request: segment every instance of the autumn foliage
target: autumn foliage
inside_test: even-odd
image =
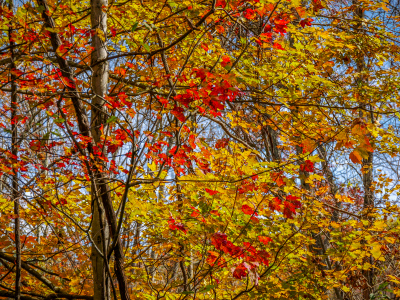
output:
[[[400,65],[399,3],[373,0],[291,0],[121,1],[7,0],[0,3],[0,142],[0,297],[26,300],[73,299],[97,300],[116,299],[400,299],[399,153]]]

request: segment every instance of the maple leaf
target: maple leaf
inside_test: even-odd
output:
[[[250,206],[246,205],[242,205],[241,209],[243,213],[249,215],[253,215],[253,213],[256,217],[258,215]]]
[[[285,181],[284,180],[283,172],[281,171],[282,172],[277,172],[271,173],[271,178],[278,186],[278,187],[286,185]]]
[[[314,21],[314,20],[310,18],[307,18],[302,20],[301,19],[300,24],[303,28],[307,25],[307,26],[311,26],[313,24],[310,22]]]
[[[218,25],[217,24],[216,29],[218,32],[218,33],[223,34],[225,31],[224,27],[220,25]]]
[[[207,53],[209,50],[209,48],[207,44],[203,43],[202,42],[201,46]]]
[[[256,15],[254,10],[249,8],[245,10],[244,15],[245,18],[250,20],[254,19]]]
[[[212,214],[216,216],[220,216],[220,213],[216,210],[212,210],[211,209],[210,214]]]
[[[269,202],[269,208],[274,211],[277,210],[275,211],[280,211],[280,206],[282,203],[282,202],[278,197],[274,197],[276,198],[273,198],[273,200]]]
[[[113,38],[114,36],[115,38],[117,31],[115,27],[111,27],[110,30]]]
[[[185,233],[185,234],[187,233],[187,229],[185,228],[184,224],[177,222],[176,222],[174,218],[170,217],[168,221],[168,225],[171,230],[179,230]]]
[[[186,119],[183,113],[184,111],[185,110],[181,107],[175,106],[173,110],[171,112],[179,121],[184,122]]]
[[[224,148],[229,144],[229,140],[228,138],[225,138],[217,140],[216,145],[215,143],[215,148],[218,149]]]
[[[207,262],[210,266],[214,266],[216,262],[219,267],[223,267],[227,264],[225,264],[225,259],[218,253],[214,251],[208,251],[208,255],[209,254],[206,260]]]
[[[231,63],[230,57],[225,55],[222,57],[222,61],[221,63],[222,67],[225,67]]]
[[[264,29],[264,33],[268,33],[272,31],[272,26],[268,24],[266,25],[265,25]]]
[[[205,190],[208,194],[212,196],[220,192],[206,188],[205,189]]]
[[[294,204],[288,201],[285,201],[284,203],[284,207],[283,214],[286,218],[291,219],[293,219],[293,215],[296,215],[296,211],[295,208],[296,208]]]
[[[324,8],[324,7],[321,2],[321,0],[313,0],[313,8],[315,12],[318,12],[319,10]]]
[[[298,203],[296,202],[301,203],[297,200],[300,200],[300,197],[295,196],[291,195],[287,195],[286,198],[286,200],[291,202],[293,203]],[[297,205],[299,204],[295,204]]]
[[[226,6],[226,1],[224,0],[217,0],[216,3],[216,7],[220,7],[225,8]]]
[[[274,44],[273,42],[273,48],[277,49],[278,50],[285,50],[279,43],[275,42]]]
[[[256,224],[260,222],[260,221],[257,217],[253,216],[249,219],[255,224]]]
[[[243,264],[245,263],[241,263],[235,268],[232,274],[234,278],[241,279],[244,277],[246,277],[248,273],[248,268]]]
[[[285,35],[283,34],[286,33],[287,24],[290,22],[289,20],[282,18],[283,19],[277,18],[274,21],[274,26],[275,24],[274,31],[281,34],[281,35]]]
[[[262,236],[258,236],[259,241],[266,245],[268,245],[272,240],[270,237]]]
[[[201,217],[201,221],[204,223],[206,222],[204,218],[204,217],[201,216],[200,211],[192,206],[191,207],[191,208],[193,211],[190,216],[196,218]]]
[[[306,160],[300,167],[301,170],[303,171],[310,172],[314,172],[314,163],[309,160]]]

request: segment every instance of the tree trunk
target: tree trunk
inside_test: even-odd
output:
[[[115,212],[112,205],[112,201],[108,184],[102,174],[102,171],[98,167],[102,162],[93,151],[93,142],[87,143],[88,160],[87,162],[91,178],[99,188],[97,195],[101,200],[106,216],[111,233],[116,238],[115,250],[114,252],[115,260],[114,264],[115,268],[115,272],[119,285],[121,300],[129,300],[128,285],[126,279],[124,268],[124,258],[121,240],[117,231],[117,221]],[[70,84],[66,86],[66,91],[69,95],[74,108],[80,134],[86,137],[91,137],[91,130],[87,114],[81,101],[77,90],[74,83],[75,82],[73,72],[67,60],[61,56],[57,54],[57,50],[62,44],[61,40],[57,33],[49,31],[49,34],[53,52],[55,52],[56,60],[62,75]],[[38,5],[45,7],[42,16],[45,22],[45,26],[54,29],[56,24],[50,14],[48,14],[49,8],[46,0],[37,0]],[[71,138],[74,138],[70,132]],[[100,5],[96,7],[102,7]]]
[[[362,177],[364,192],[364,199],[363,208],[365,209],[374,207],[374,198],[372,190],[373,172],[372,173],[373,159],[373,152],[367,152],[368,157],[367,159],[363,158],[361,172],[362,170]],[[374,287],[374,272],[372,268],[371,269],[362,271],[365,278],[366,286],[363,291],[363,299],[370,299],[370,295],[374,292],[373,285]],[[356,64],[358,76],[355,82],[358,87],[360,87],[366,83],[366,80],[363,73],[366,69],[365,64],[365,59],[363,55],[359,55],[356,59]],[[355,31],[362,29],[362,20],[364,17],[364,12],[362,7],[362,3],[357,0],[353,0],[354,10],[354,18],[357,22],[356,21]],[[368,123],[368,116],[364,114],[363,110],[361,109],[359,113],[360,119]],[[364,259],[373,266],[373,257],[371,256]],[[361,108],[366,108],[366,105],[363,100],[360,104]],[[370,220],[370,216],[366,218]],[[364,241],[365,245],[368,242]]]
[[[21,296],[20,286],[21,288],[21,252],[20,229],[20,210],[18,186],[18,167],[13,167],[12,184],[12,199],[14,203],[14,213],[15,217],[14,222],[15,247],[16,251],[15,266],[15,299],[20,300]],[[17,106],[17,94],[16,92],[17,88],[16,84],[17,76],[13,73],[11,73],[11,107],[10,105],[11,113],[11,130],[12,134],[11,141],[11,151],[14,159],[17,161],[18,149],[18,141],[17,122],[15,122]],[[13,30],[13,24],[10,24],[9,33],[11,64],[10,66],[11,70],[15,70],[15,64],[14,59],[15,55],[14,51],[15,43],[12,38]],[[12,0],[9,1],[9,7],[10,11],[13,11],[14,5]]]
[[[93,65],[92,84],[92,89],[95,96],[92,101],[91,126],[91,133],[95,144],[99,144],[101,135],[100,128],[102,124],[106,125],[106,121],[103,113],[104,107],[104,97],[107,93],[108,73],[108,62],[105,61],[100,63],[97,62],[107,57],[107,52],[105,39],[107,30],[107,14],[102,11],[102,7],[108,5],[108,0],[91,0],[91,25],[92,29],[95,33],[92,41],[93,51],[91,55],[91,64]],[[92,236],[97,248],[93,244],[91,256],[93,272],[93,289],[94,300],[98,300],[109,299],[110,291],[108,282],[112,281],[111,277],[107,282],[107,270],[108,266],[107,257],[108,247],[110,236],[110,232],[106,223],[104,208],[101,202],[99,195],[101,188],[97,185],[92,187],[92,214],[93,218],[92,227]],[[103,258],[97,249],[101,250],[104,255]]]

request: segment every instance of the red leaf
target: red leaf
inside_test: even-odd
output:
[[[313,24],[310,22],[314,21],[314,20],[310,18],[307,18],[302,20],[301,19],[300,24],[303,28],[307,25],[307,26],[311,26]]]
[[[201,43],[201,46],[207,53],[209,49],[207,44],[203,43],[202,45]]]
[[[300,200],[300,197],[289,195],[287,197],[286,195],[286,200],[292,202],[295,206],[295,208],[300,208],[301,206],[301,204],[299,200]]]
[[[284,180],[283,181],[284,177],[282,176],[283,172],[281,171],[282,172],[272,173],[271,178],[274,182],[275,181],[278,186],[278,187],[282,186],[286,184]]]
[[[258,236],[259,241],[266,245],[268,245],[268,243],[272,242],[272,239],[270,237],[262,236]]]
[[[309,160],[306,160],[305,163],[300,166],[300,168],[302,171],[309,172],[314,172],[314,163]]]
[[[222,61],[221,63],[222,67],[224,67],[230,64],[231,62],[230,57],[225,55],[222,57]]]
[[[214,251],[208,251],[209,255],[206,260],[207,262],[210,266],[214,266],[216,262],[219,267],[223,267],[225,263],[225,260],[221,257],[220,257],[219,253],[218,253]]]
[[[211,214],[218,216],[220,216],[220,215],[217,210],[211,210],[210,213]]]
[[[63,83],[68,87],[74,89],[76,88],[75,82],[74,82],[68,78],[67,77],[63,77]]]
[[[190,216],[196,218],[201,217],[201,220],[204,224],[206,222],[203,216],[202,218],[200,212],[200,211],[192,206],[191,207],[191,208],[193,211]]]
[[[217,191],[208,189],[209,188],[205,188],[205,190],[208,194],[212,196],[220,192]]]
[[[258,252],[257,250],[257,255],[256,255],[259,260],[263,264],[268,266],[269,264],[269,260],[270,256],[269,253],[268,253],[264,250],[259,250]]]
[[[264,27],[264,33],[271,32],[272,30],[272,26],[268,24]]]
[[[273,45],[273,49],[274,48],[278,50],[285,50],[280,44],[275,42]]]
[[[185,228],[184,224],[176,222],[171,216],[168,221],[169,227],[172,230],[179,230],[185,233],[185,234],[187,233],[187,229]]]
[[[275,26],[274,31],[281,34],[282,35],[287,32],[286,31],[287,25],[290,21],[285,19],[278,19],[278,18],[274,20],[274,24]]]
[[[163,132],[159,132],[162,134],[169,137],[173,137],[172,136],[171,132],[167,131],[161,131]]]
[[[256,15],[254,10],[249,8],[244,12],[244,16],[246,19],[250,19],[250,20],[255,18]]]
[[[115,37],[117,32],[118,31],[114,28],[116,27],[111,27],[110,31],[111,30],[112,37]]]
[[[278,197],[275,197],[269,204],[269,208],[274,211],[277,210],[275,211],[280,211],[280,206],[282,202]]]
[[[317,11],[324,8],[324,7],[321,2],[321,0],[313,0],[313,8],[315,12],[319,12]]]
[[[218,32],[219,33],[221,34],[225,32],[225,30],[223,26],[219,25],[218,26],[217,24],[216,29]]]
[[[216,145],[215,143],[215,148],[218,149],[224,148],[229,144],[229,140],[228,138],[225,138],[217,140]]]
[[[241,209],[243,213],[249,215],[253,215],[253,213],[256,217],[258,215],[251,207],[247,205],[243,205]]]
[[[216,3],[216,7],[222,6],[220,7],[225,8],[226,4],[226,1],[224,0],[217,0]]]
[[[173,110],[171,112],[179,121],[184,122],[186,119],[183,113],[184,109],[181,107],[175,106]]]
[[[238,265],[233,272],[233,277],[238,279],[242,279],[242,278],[247,276],[248,272],[247,268],[245,267],[243,263],[239,265]]]
[[[249,219],[252,221],[252,222],[256,224],[259,223],[259,219],[257,217],[253,216]]]
[[[283,213],[285,217],[289,219],[293,219],[293,215],[296,215],[295,206],[293,203],[286,201],[284,203],[284,209]]]

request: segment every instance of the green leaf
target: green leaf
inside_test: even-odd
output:
[[[202,293],[205,293],[216,287],[216,285],[207,285],[207,286],[199,290],[201,291],[198,292]]]
[[[58,131],[57,129],[56,131],[52,131],[51,133],[59,137],[61,137],[61,135]],[[63,122],[64,122],[64,121],[63,120]]]
[[[144,43],[142,43],[142,44],[145,49],[145,50],[149,52],[150,50],[150,49],[149,45],[148,45]]]
[[[43,139],[49,139],[51,132],[47,132],[43,137]]]
[[[106,123],[110,123],[116,121],[117,119],[117,117],[116,116],[112,116],[108,119],[107,119]]]
[[[188,294],[194,294],[194,292],[192,291],[185,291],[180,294],[185,294],[183,295]]]
[[[50,136],[51,132],[47,132],[42,138],[42,140],[40,142],[41,146],[44,146],[46,144],[46,140],[48,140]]]
[[[66,122],[65,121],[65,119],[63,118],[58,118],[53,121],[58,124]]]
[[[137,28],[139,23],[137,21],[132,27],[131,31],[134,32]]]
[[[40,6],[36,7],[36,10],[41,13],[43,13],[45,9],[45,7],[43,6]]]

